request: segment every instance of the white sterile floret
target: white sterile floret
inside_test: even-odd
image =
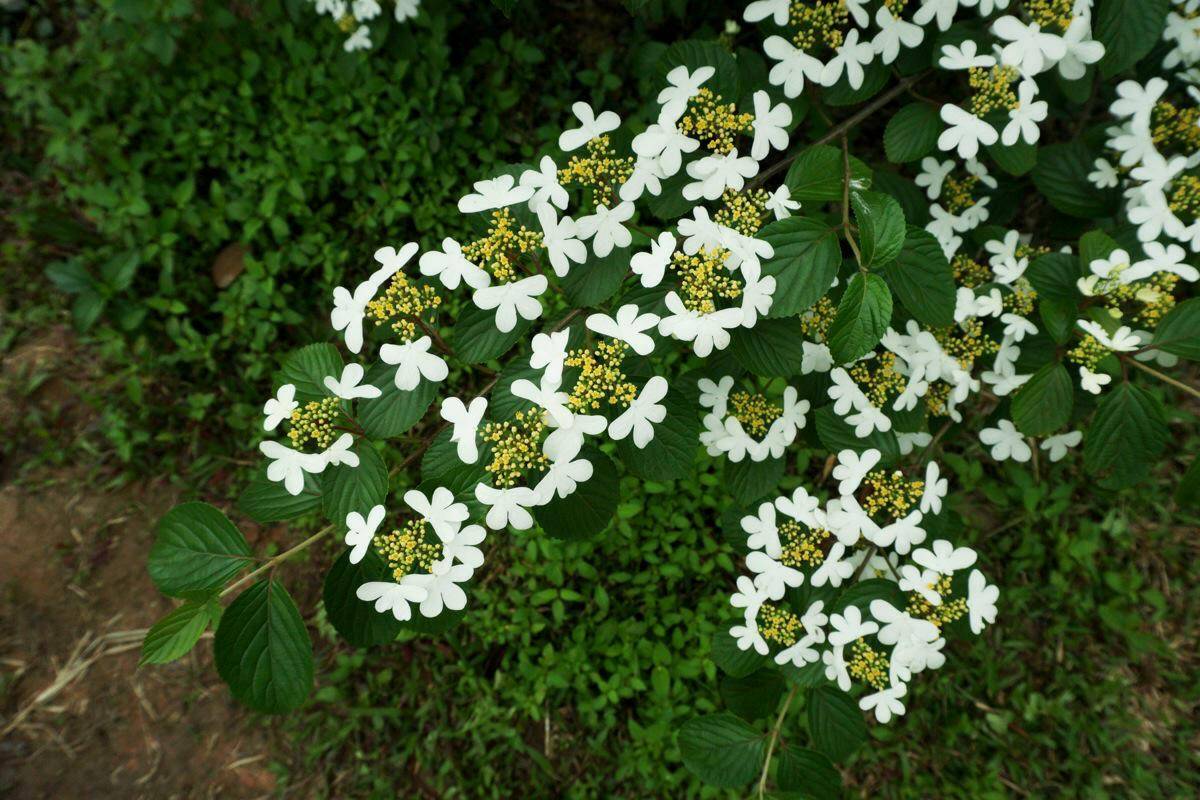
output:
[[[548,281],[545,275],[539,274],[527,277],[518,281],[489,286],[475,291],[472,297],[473,303],[479,308],[485,310],[496,310],[495,322],[498,330],[505,332],[513,330],[516,326],[518,317],[525,320],[534,320],[541,314],[542,306],[538,298],[548,289]]]
[[[768,599],[778,600],[783,597],[788,587],[796,588],[802,585],[804,581],[803,573],[776,560],[761,551],[752,551],[747,555],[746,562],[747,569],[754,573],[756,585],[762,588]]]
[[[759,655],[766,656],[769,652],[769,646],[758,630],[756,620],[748,615],[742,625],[737,625],[730,628],[729,632],[739,649],[744,650],[754,649]]]
[[[916,186],[925,187],[927,197],[931,200],[937,199],[941,194],[944,181],[954,169],[955,165],[953,160],[940,161],[933,157],[927,156],[921,160],[921,171],[915,179]]]
[[[475,463],[478,458],[477,432],[487,408],[488,402],[487,397],[475,397],[467,406],[459,397],[448,397],[441,403],[440,416],[452,425],[450,441],[455,444],[458,458],[464,463]]]
[[[999,138],[997,131],[986,121],[951,103],[946,103],[941,107],[940,115],[947,127],[939,136],[937,143],[940,150],[947,151],[956,150],[960,158],[968,159],[976,157],[981,145],[989,146],[996,144]]]
[[[529,209],[536,212],[544,205],[552,205],[564,211],[570,202],[567,190],[559,183],[557,166],[553,159],[548,156],[543,156],[537,169],[528,169],[520,175],[519,186],[533,190],[528,202]]]
[[[352,363],[344,366],[340,379],[336,379],[332,376],[324,376],[323,383],[326,389],[336,396],[345,400],[378,398],[383,392],[377,387],[368,383],[362,383],[365,371],[361,364]]]
[[[556,497],[565,498],[574,493],[579,485],[589,480],[593,473],[593,464],[583,458],[574,460],[564,459],[552,461],[534,489],[539,506],[548,503]]]
[[[354,436],[349,433],[344,433],[321,454],[324,458],[327,465],[332,466],[345,465],[351,467],[358,467],[360,462],[357,454],[352,449],[355,442]]]
[[[997,613],[997,602],[999,595],[998,587],[988,584],[984,575],[979,570],[975,570],[969,575],[967,604],[970,627],[973,633],[977,634],[981,633],[986,624],[994,623]]]
[[[715,382],[707,378],[700,378],[697,383],[700,392],[699,401],[701,406],[711,409],[712,413],[719,417],[724,417],[726,413],[728,397],[735,382],[733,376],[724,376]]]
[[[659,125],[673,125],[685,112],[690,99],[698,93],[704,83],[717,72],[713,66],[701,66],[693,72],[683,65],[679,65],[669,71],[666,76],[668,86],[660,91],[656,99],[661,107],[659,118]]]
[[[957,547],[947,540],[940,539],[932,542],[929,549],[919,548],[913,552],[912,557],[915,562],[926,569],[931,570],[944,576],[950,576],[958,571],[971,567],[978,557],[975,551],[967,547]]]
[[[373,257],[383,265],[365,281],[359,284],[352,293],[344,287],[336,287],[333,292],[334,307],[329,318],[334,331],[344,331],[344,340],[347,347],[352,353],[359,353],[363,343],[363,323],[368,305],[385,282],[408,262],[419,248],[415,243],[407,243],[397,252],[393,247],[385,247],[377,250]]]
[[[1071,448],[1077,447],[1081,443],[1083,436],[1081,431],[1076,430],[1048,437],[1041,442],[1040,448],[1048,453],[1048,457],[1051,462],[1057,462],[1064,458]]]
[[[723,309],[707,314],[687,309],[678,294],[672,290],[665,298],[665,303],[670,314],[660,321],[659,330],[662,335],[692,343],[694,352],[701,357],[706,357],[714,350],[722,350],[729,345],[731,339],[729,331],[740,326],[743,318],[742,309],[737,307]]]
[[[556,426],[568,426],[573,415],[567,405],[569,394],[559,390],[559,382],[549,381],[544,374],[538,384],[524,378],[513,381],[510,387],[511,395],[526,400],[541,408]]]
[[[769,18],[777,25],[783,26],[788,23],[791,0],[755,0],[746,6],[743,15],[745,21],[753,23]]]
[[[361,50],[371,49],[373,45],[370,35],[370,28],[366,25],[359,25],[343,43],[343,48],[345,52],[349,53]]]
[[[530,487],[516,487],[499,489],[481,482],[475,486],[475,496],[478,501],[489,508],[484,521],[490,529],[497,530],[510,526],[517,530],[526,530],[533,526],[533,519],[528,509],[538,504],[538,494]]]
[[[629,407],[608,425],[608,435],[615,440],[622,440],[631,433],[635,446],[642,449],[654,438],[654,426],[662,422],[666,416],[666,408],[659,402],[666,396],[668,385],[666,379],[660,376],[654,376],[644,385],[636,398],[630,403]]]
[[[751,155],[754,160],[761,161],[768,155],[771,149],[786,150],[789,140],[788,129],[793,119],[792,109],[785,103],[772,106],[769,94],[765,91],[759,90],[753,95],[754,109],[754,119],[752,123],[754,134]]]
[[[459,200],[458,209],[461,213],[473,213],[497,209],[529,201],[535,190],[530,186],[520,186],[513,175],[502,175],[495,178],[478,181],[473,184],[474,192],[466,195]]]
[[[443,559],[433,564],[431,572],[427,574],[412,574],[405,576],[403,582],[424,589],[428,595],[420,603],[419,608],[422,616],[429,618],[437,617],[445,608],[454,611],[462,610],[466,605],[467,596],[459,584],[469,581],[473,577],[474,569],[465,564],[452,564],[451,559]]]
[[[768,78],[771,84],[781,87],[786,97],[795,98],[802,94],[806,81],[820,84],[825,66],[823,62],[799,49],[782,36],[772,35],[765,40],[763,49],[768,57],[778,62],[772,66]]]
[[[1047,102],[1035,99],[1037,95],[1037,84],[1031,79],[1022,80],[1019,86],[1019,99],[1017,107],[1009,111],[1010,122],[1005,127],[1000,141],[1007,146],[1015,145],[1020,139],[1032,145],[1038,141],[1040,134],[1038,124],[1048,117],[1049,106]]]
[[[948,44],[942,47],[938,65],[943,69],[953,71],[963,71],[978,68],[986,69],[995,66],[996,61],[993,56],[979,52],[977,43],[972,40],[966,40],[959,46]]]
[[[741,271],[743,280],[741,309],[742,313],[741,326],[748,328],[754,327],[760,316],[765,316],[771,309],[777,282],[773,276],[763,276],[758,261],[742,260]]]
[[[1200,280],[1200,270],[1182,262],[1188,256],[1184,248],[1174,244],[1163,245],[1159,241],[1146,242],[1143,249],[1146,258],[1135,263],[1122,276],[1125,281],[1130,282],[1147,278],[1161,272],[1169,272],[1179,276],[1183,281],[1194,282]]]
[[[534,336],[531,345],[532,353],[529,363],[531,368],[544,371],[544,381],[556,384],[561,383],[562,372],[567,354],[569,339],[569,331],[561,330],[550,333],[540,333]]]
[[[790,217],[792,212],[801,209],[801,203],[791,199],[791,193],[786,183],[780,185],[768,198],[765,204],[765,209],[772,212],[776,220],[783,219]]]
[[[659,158],[638,156],[631,175],[620,188],[618,193],[621,200],[630,202],[637,201],[645,192],[657,197],[662,192],[662,180],[669,177],[663,169]]]
[[[764,502],[759,505],[756,514],[741,517],[741,527],[747,534],[747,547],[752,550],[761,550],[772,558],[779,558],[782,553],[782,545],[778,535],[778,528],[776,522],[776,505],[770,502]]]
[[[435,382],[443,380],[448,376],[448,365],[440,356],[429,352],[432,345],[431,336],[425,335],[414,341],[402,344],[385,344],[380,349],[380,357],[383,362],[397,367],[394,378],[395,387],[402,391],[410,391],[416,388],[422,378]]]
[[[1131,352],[1140,348],[1141,344],[1140,339],[1129,326],[1120,326],[1110,335],[1099,323],[1089,320],[1077,320],[1077,326],[1095,338],[1100,344],[1110,351],[1119,352]]]
[[[1154,77],[1144,85],[1132,80],[1123,81],[1115,88],[1118,98],[1109,107],[1110,113],[1119,118],[1129,118],[1135,128],[1149,128],[1151,114],[1155,106],[1168,87],[1167,81],[1160,77]]]
[[[910,49],[919,46],[924,39],[924,31],[920,26],[892,14],[886,5],[881,5],[876,12],[875,21],[879,29],[871,43],[872,48],[884,64],[890,64],[897,59],[902,49]]]
[[[927,466],[924,481],[924,490],[920,503],[920,510],[925,513],[940,513],[942,502],[948,491],[948,480],[940,477],[940,471],[937,463],[932,461]]]
[[[836,684],[840,690],[847,692],[851,689],[852,683],[844,657],[844,646],[834,646],[822,652],[822,661],[825,666],[825,677]]]
[[[574,414],[565,426],[557,426],[553,418],[549,418],[545,421],[553,429],[542,443],[542,452],[553,461],[572,460],[582,448],[585,436],[596,436],[605,432],[609,422],[604,416],[596,415]]]
[[[631,231],[624,226],[633,216],[635,208],[632,202],[622,202],[611,209],[604,205],[597,206],[593,214],[582,217],[577,220],[579,239],[592,240],[592,251],[599,257],[604,258],[615,248],[621,248],[629,246],[632,240]]]
[[[1103,390],[1112,380],[1112,376],[1105,373],[1094,372],[1085,366],[1080,366],[1079,371],[1081,388],[1088,393],[1096,395],[1100,394]]]
[[[386,511],[384,505],[375,505],[368,513],[366,519],[357,511],[349,512],[345,520],[346,532],[344,539],[345,544],[351,548],[349,559],[351,564],[358,564],[365,555],[369,546],[373,540],[375,533],[385,516]]]
[[[961,0],[921,0],[922,6],[914,13],[914,23],[924,26],[935,20],[939,29],[944,31],[949,28],[958,9]]]
[[[277,389],[276,397],[267,400],[263,408],[263,413],[266,418],[264,422],[264,430],[271,431],[276,429],[280,423],[289,418],[294,411],[299,407],[299,403],[295,400],[295,386],[291,384],[284,384]]]
[[[597,117],[590,105],[584,102],[577,102],[572,105],[572,112],[580,123],[580,127],[566,130],[559,137],[558,146],[567,153],[585,145],[589,141],[612,131],[619,127],[621,118],[613,111],[604,111]]]
[[[466,566],[472,570],[476,570],[485,562],[483,553],[478,546],[486,539],[486,529],[480,525],[473,524],[463,527],[448,541],[443,543],[443,559],[448,560],[452,559]]]
[[[491,279],[487,272],[466,258],[459,243],[452,238],[447,237],[442,241],[442,252],[432,251],[423,253],[419,261],[419,268],[422,275],[429,277],[437,277],[446,289],[456,290],[461,282],[472,288],[477,289],[489,286]]]
[[[446,487],[436,487],[431,495],[427,496],[418,490],[408,490],[403,497],[404,501],[414,512],[423,517],[440,540],[444,542],[451,540],[470,515],[466,504],[456,501],[454,493]]]
[[[599,334],[624,342],[636,353],[641,356],[648,356],[654,349],[654,340],[646,331],[657,329],[660,318],[652,313],[642,314],[636,304],[629,303],[620,307],[614,317],[598,313],[587,316],[585,324],[587,328]]]
[[[843,43],[836,50],[835,56],[826,63],[821,74],[821,83],[825,86],[832,86],[841,78],[843,71],[851,88],[856,90],[862,87],[865,76],[864,68],[874,60],[876,53],[874,48],[870,42],[859,42],[859,30],[853,28],[845,36]]]
[[[844,449],[837,454],[837,463],[832,472],[832,477],[839,482],[838,489],[840,495],[851,495],[858,489],[862,481],[871,470],[880,462],[882,455],[878,449],[868,449],[861,454],[849,449]]]
[[[846,553],[846,546],[840,541],[834,543],[818,568],[813,572],[810,581],[813,586],[820,587],[827,584],[836,588],[853,576],[855,569],[854,563],[844,557]]]
[[[1071,22],[1063,36],[1066,52],[1058,64],[1058,70],[1062,77],[1069,81],[1082,79],[1086,74],[1087,66],[1099,62],[1103,57],[1106,51],[1103,44],[1092,39],[1091,21],[1087,15],[1078,13]]]
[[[991,457],[998,461],[1011,460],[1024,463],[1032,458],[1032,451],[1024,437],[1011,421],[1006,419],[1000,419],[996,427],[988,427],[981,430],[979,437],[981,442],[990,448]]]
[[[1106,189],[1118,187],[1120,181],[1120,177],[1117,169],[1104,158],[1096,158],[1093,164],[1094,170],[1087,175],[1088,179],[1097,189]]]
[[[1055,34],[1043,32],[1036,23],[1024,23],[1018,17],[1007,15],[996,20],[993,24],[991,30],[994,35],[1008,43],[1001,49],[1001,60],[1005,65],[1017,67],[1024,75],[1034,76],[1056,64],[1066,56],[1066,44],[1063,38]]]
[[[395,0],[394,18],[398,22],[403,22],[418,15],[421,0]]]
[[[664,231],[655,239],[651,241],[651,251],[635,253],[632,257],[630,266],[633,273],[639,276],[642,286],[649,288],[657,286],[662,280],[676,248],[676,238],[670,231]]]
[[[554,210],[548,203],[538,209],[537,214],[543,237],[543,245],[547,251],[547,258],[556,275],[561,278],[568,274],[572,263],[581,264],[585,262],[587,257],[587,246],[579,237],[579,224],[569,216],[558,218]]]
[[[713,154],[687,164],[686,172],[694,181],[683,186],[683,195],[685,199],[694,202],[702,198],[711,201],[718,200],[728,188],[738,192],[744,187],[746,179],[753,177],[758,171],[758,163],[751,157],[739,157],[738,150],[734,148],[725,154]]]
[[[298,495],[304,490],[304,473],[318,474],[322,472],[328,464],[324,454],[310,454],[295,450],[275,441],[268,440],[260,443],[260,450],[270,461],[266,473],[268,480],[282,483],[290,495]]]
[[[656,159],[663,179],[676,175],[682,166],[682,156],[696,151],[701,145],[700,141],[680,132],[673,124],[667,125],[655,123],[648,126],[646,130],[634,137],[632,144],[633,151],[642,159]]]
[[[850,605],[840,613],[830,615],[830,623],[833,629],[828,635],[828,642],[835,647],[843,647],[862,637],[874,634],[879,630],[879,625],[873,620],[864,620],[861,610],[856,606]]]
[[[374,581],[361,584],[356,590],[356,597],[360,600],[373,603],[375,611],[379,613],[391,612],[397,621],[406,621],[412,618],[410,604],[419,604],[428,597],[427,589],[406,580],[400,583],[385,581]]]
[[[904,697],[907,691],[907,684],[897,682],[892,684],[888,688],[860,697],[858,703],[860,709],[864,711],[873,711],[876,719],[880,724],[887,724],[895,716],[902,716],[906,709],[900,698]]]

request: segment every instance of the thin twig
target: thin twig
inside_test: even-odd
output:
[[[1136,359],[1122,359],[1122,363],[1128,363],[1141,370],[1195,397],[1200,398],[1200,390],[1186,384],[1144,364]]]
[[[287,560],[297,553],[307,548],[328,534],[334,529],[334,525],[329,525],[294,547],[270,559],[261,566],[247,574],[226,588],[220,593],[219,597],[224,597],[255,578],[264,572],[272,569],[279,564]]]
[[[842,215],[843,228],[845,237],[851,248],[861,272],[866,272],[862,264],[861,252],[851,230],[849,193],[851,180],[851,174],[847,138],[843,135],[841,139],[844,171],[843,180]]]
[[[757,788],[757,796],[760,800],[765,797],[766,786],[771,758],[779,738],[783,722],[794,698],[798,691],[798,687],[793,686],[785,699],[771,731],[762,771],[760,777]]]

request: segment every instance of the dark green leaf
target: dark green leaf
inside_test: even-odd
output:
[[[1164,450],[1168,435],[1164,412],[1160,402],[1148,392],[1128,382],[1119,385],[1102,398],[1091,426],[1085,430],[1084,462],[1088,470],[1094,473],[1112,471],[1113,480],[1120,486],[1131,485],[1142,479]]]
[[[907,311],[921,323],[935,328],[953,325],[956,302],[956,285],[951,267],[935,237],[926,231],[910,226],[898,259],[885,269],[884,276]]]
[[[620,460],[631,473],[648,480],[661,481],[684,478],[692,474],[697,451],[700,423],[697,411],[698,403],[692,401],[685,392],[673,386],[661,403],[666,409],[666,419],[654,426],[654,438],[643,448],[638,448],[629,437],[618,442],[617,449]]]
[[[815,751],[796,747],[788,744],[780,748],[776,779],[777,787],[791,796],[807,798],[814,800],[836,800],[842,796],[841,778],[840,774],[829,758]]]
[[[368,436],[374,439],[386,439],[402,435],[422,419],[438,393],[440,384],[423,378],[413,390],[404,391],[397,388],[394,381],[396,368],[380,362],[372,366],[366,375],[366,382],[379,387],[382,393],[378,398],[358,400],[358,421]]]
[[[259,523],[268,523],[288,520],[299,516],[319,506],[321,501],[321,487],[318,476],[310,473],[304,473],[304,488],[299,495],[291,495],[281,483],[269,480],[261,469],[256,476],[239,497],[237,503],[238,511]]]
[[[859,273],[854,275],[840,301],[836,316],[828,331],[828,343],[835,362],[841,364],[852,362],[869,352],[877,345],[889,325],[893,309],[891,292],[883,278],[877,275]]]
[[[580,307],[594,306],[611,298],[616,292],[625,276],[630,272],[631,248],[618,248],[602,258],[590,254],[587,261],[580,265],[573,265],[567,276],[560,281],[567,298],[573,306]]]
[[[1029,436],[1046,436],[1062,428],[1070,419],[1073,406],[1074,387],[1070,376],[1062,363],[1049,363],[1037,371],[1013,396],[1011,404],[1012,419],[1018,430]]]
[[[884,146],[887,159],[893,163],[906,163],[916,161],[933,151],[942,126],[938,111],[933,105],[922,102],[914,102],[897,111],[888,122],[884,135]]]
[[[828,145],[815,145],[800,153],[790,167],[785,180],[792,198],[803,202],[812,201],[842,201],[844,194],[844,184],[845,166],[841,149]],[[872,173],[869,167],[861,161],[850,156],[851,190],[864,190],[869,188]]]
[[[720,683],[720,694],[727,708],[748,721],[763,719],[774,712],[785,689],[785,682],[776,668],[764,668],[746,676],[741,677],[725,676]]]
[[[723,627],[715,633],[712,646],[711,657],[718,667],[728,675],[732,677],[744,677],[771,663],[765,658],[757,654],[753,649],[745,650],[738,648],[736,641],[729,633],[727,627]]]
[[[678,743],[685,766],[705,782],[722,788],[738,788],[746,785],[760,773],[765,755],[764,735],[732,713],[723,712],[687,720],[678,731]]]
[[[596,535],[605,529],[613,518],[620,498],[619,483],[616,468],[611,459],[593,446],[585,446],[578,457],[593,463],[593,474],[591,479],[578,485],[576,491],[564,499],[556,495],[550,502],[534,509],[534,516],[538,523],[549,536],[562,539],[584,539]]]
[[[1193,298],[1176,306],[1159,324],[1155,331],[1152,343],[1156,348],[1189,360],[1200,360],[1200,298]]]
[[[1081,140],[1068,143],[1055,144],[1041,149],[1037,165],[1032,172],[1032,178],[1037,187],[1055,208],[1069,215],[1085,219],[1093,219],[1110,216],[1115,213],[1119,196],[1111,190],[1097,189],[1086,176],[1092,171],[1096,156]]]
[[[210,600],[186,602],[159,620],[149,629],[144,637],[139,665],[146,664],[161,664],[176,660],[191,650],[204,632],[210,621],[212,608]]]
[[[201,502],[189,502],[175,507],[160,520],[156,542],[150,554],[148,567],[150,575],[157,588],[165,594],[182,597],[205,593],[221,587],[252,560],[249,546],[240,531],[215,507]]]
[[[748,504],[776,491],[785,471],[785,462],[783,458],[767,458],[761,461],[753,461],[747,456],[740,462],[726,462],[724,473],[726,485],[734,501],[741,504]]]
[[[507,352],[515,343],[524,339],[532,323],[519,317],[514,329],[506,333],[499,331],[495,323],[495,311],[485,310],[472,306],[455,319],[452,344],[458,357],[471,364],[481,363],[497,358]]]
[[[365,517],[375,505],[384,503],[388,494],[389,480],[387,468],[379,454],[365,441],[360,441],[353,450],[359,455],[359,464],[356,468],[345,464],[328,467],[322,475],[323,495],[323,512],[326,518],[344,532],[346,528],[346,516],[355,510]]]
[[[1133,66],[1144,57],[1160,42],[1167,12],[1170,7],[1169,0],[1099,0],[1094,23],[1093,37],[1105,46],[1105,53],[1099,64],[1101,74],[1106,79]]]
[[[775,277],[776,288],[769,316],[774,317],[792,316],[807,309],[828,292],[833,283],[842,260],[838,233],[836,229],[817,219],[795,216],[770,223],[759,231],[758,237],[770,243],[775,254],[763,264],[763,274]]]
[[[385,564],[374,547],[368,547],[363,559],[357,564],[350,564],[350,550],[344,551],[327,573],[323,589],[323,601],[329,621],[343,638],[352,645],[358,647],[370,647],[392,642],[403,627],[391,612],[381,613],[375,610],[373,603],[360,600],[356,594],[358,587],[368,582],[393,580]]]
[[[321,399],[331,395],[323,383],[325,377],[330,376],[340,378],[343,365],[341,357],[336,347],[328,343],[317,343],[299,349],[287,357],[275,379],[276,385],[293,384],[296,390],[295,399],[302,404],[309,401]]]
[[[905,241],[905,219],[899,203],[889,195],[877,192],[856,192],[851,193],[851,202],[860,237],[862,267],[868,269],[885,265],[895,260],[900,253]]]
[[[842,761],[867,740],[867,727],[855,702],[849,696],[833,687],[818,687],[809,694],[808,716],[809,728],[814,748],[834,761]]]
[[[804,336],[801,321],[797,318],[759,320],[753,328],[738,328],[731,333],[731,352],[747,370],[755,374],[767,377],[789,377],[800,372],[803,356],[803,344]]]

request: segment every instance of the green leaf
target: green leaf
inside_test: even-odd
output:
[[[1161,404],[1153,395],[1129,382],[1121,384],[1101,399],[1091,426],[1085,431],[1084,462],[1089,472],[1096,473],[1112,470],[1112,476],[1117,485],[1124,486],[1131,485],[1143,478],[1164,450],[1168,435],[1165,417]]]
[[[340,378],[343,364],[339,351],[334,345],[327,343],[317,343],[299,349],[288,356],[276,376],[276,385],[293,384],[296,390],[296,400],[302,404],[314,400],[319,400],[331,395],[324,385],[324,378],[328,376]]]
[[[238,511],[260,524],[289,520],[299,516],[319,506],[321,502],[321,488],[318,476],[310,473],[304,473],[304,488],[299,495],[291,495],[280,482],[270,481],[265,474],[265,470],[260,470],[256,476],[239,497],[236,506]]]
[[[892,431],[884,432],[876,430],[866,437],[858,437],[851,426],[835,413],[831,404],[816,409],[815,416],[818,437],[825,448],[834,453],[847,449],[860,453],[870,449],[880,450],[884,464],[894,463],[900,459],[899,445],[895,435]]]
[[[1110,256],[1120,246],[1106,232],[1099,230],[1094,230],[1086,233],[1080,238],[1079,253],[1079,262],[1086,268],[1093,261]]]
[[[682,65],[693,71],[705,66],[714,67],[715,75],[704,83],[704,87],[723,98],[724,102],[737,102],[739,95],[739,75],[738,64],[732,55],[714,41],[704,40],[686,40],[670,45],[659,61],[656,76],[658,89],[666,85],[665,76],[674,67]]]
[[[897,111],[888,122],[884,135],[884,147],[888,161],[899,164],[917,161],[934,150],[942,125],[938,111],[933,105],[922,102],[914,102]]]
[[[889,195],[877,192],[851,192],[851,203],[859,231],[862,267],[868,269],[888,264],[898,257],[905,241],[905,219],[899,203]]]
[[[326,518],[341,531],[346,531],[346,517],[350,512],[357,511],[365,517],[375,505],[384,503],[388,494],[389,482],[388,470],[378,452],[363,439],[353,448],[360,458],[357,468],[344,464],[328,467],[322,475],[324,491],[322,498],[323,512]]]
[[[1038,294],[1039,300],[1053,300],[1076,308],[1081,297],[1077,284],[1079,278],[1083,276],[1079,259],[1068,253],[1050,253],[1036,258],[1030,265],[1025,274]]]
[[[405,433],[424,417],[439,389],[440,383],[422,379],[416,387],[409,391],[400,390],[395,386],[394,377],[397,368],[380,362],[372,366],[367,372],[366,381],[382,390],[378,398],[358,400],[358,422],[371,439],[386,439],[399,436]]]
[[[629,436],[617,443],[619,459],[630,473],[647,480],[662,481],[685,478],[692,474],[698,447],[700,423],[697,412],[698,402],[692,402],[687,393],[673,386],[661,402],[666,409],[666,419],[654,426],[654,438],[643,448],[638,448]]]
[[[732,677],[745,677],[770,663],[766,658],[757,654],[753,649],[741,650],[737,645],[736,641],[729,633],[727,627],[722,627],[715,633],[712,644],[711,657],[714,662],[723,672]]]
[[[344,551],[327,573],[323,589],[323,602],[330,623],[347,642],[356,647],[370,647],[388,643],[394,640],[404,625],[390,612],[381,613],[376,611],[373,603],[360,600],[356,594],[358,587],[367,582],[393,580],[385,564],[374,547],[368,547],[363,559],[357,564],[350,564],[350,550]]]
[[[1081,140],[1068,143],[1054,144],[1042,149],[1032,175],[1034,183],[1054,207],[1066,214],[1085,219],[1093,219],[1111,216],[1116,212],[1119,197],[1111,190],[1097,189],[1086,176],[1093,170],[1095,155]]]
[[[506,333],[498,330],[495,323],[495,311],[485,310],[472,306],[456,319],[452,330],[453,336],[452,344],[458,357],[470,364],[482,363],[497,358],[505,353],[517,342],[522,340],[532,325],[530,321],[519,318],[513,330]]]
[[[843,364],[854,361],[872,350],[879,342],[890,322],[893,308],[891,292],[883,278],[877,275],[857,273],[853,276],[839,304],[837,313],[828,331],[828,342],[831,353],[836,363]]]
[[[1155,331],[1152,345],[1156,348],[1189,360],[1200,360],[1200,298],[1193,298],[1177,305],[1159,324]]]
[[[619,288],[630,268],[631,248],[618,248],[602,258],[591,255],[585,263],[573,266],[567,276],[559,281],[569,302],[575,307],[584,307],[595,306],[611,298]]]
[[[1013,396],[1011,404],[1012,419],[1017,429],[1029,436],[1046,436],[1065,426],[1070,419],[1073,407],[1074,391],[1073,382],[1065,367],[1059,362],[1047,364],[1036,372]]]
[[[1101,75],[1107,79],[1133,66],[1150,52],[1160,42],[1169,6],[1168,0],[1100,0],[1096,11],[1093,38],[1105,45],[1105,53],[1099,64]]]
[[[678,743],[685,766],[705,782],[720,787],[733,789],[744,786],[759,775],[765,755],[765,736],[732,713],[723,712],[715,714],[693,718],[684,723],[678,731]]]
[[[1012,145],[994,144],[986,147],[987,152],[998,165],[1006,172],[1014,176],[1022,176],[1034,169],[1038,162],[1038,149],[1036,145],[1028,143],[1023,140],[1019,140]]]
[[[579,484],[575,492],[565,498],[556,495],[550,502],[534,509],[534,516],[547,535],[555,538],[572,540],[589,538],[603,531],[613,519],[620,497],[618,474],[615,466],[610,458],[593,446],[585,446],[578,457],[593,463],[593,475],[588,481]]]
[[[1174,493],[1175,502],[1182,508],[1193,509],[1200,509],[1200,457],[1195,457],[1190,466],[1181,478]]]
[[[818,687],[808,695],[808,716],[809,728],[814,748],[834,761],[842,761],[867,740],[867,726],[854,700],[844,693],[832,687]]]
[[[752,328],[738,328],[731,332],[731,352],[744,368],[757,375],[768,377],[789,377],[799,373],[802,365],[804,335],[801,320],[794,318],[761,320]]]
[[[842,796],[841,775],[829,758],[815,751],[786,744],[780,749],[775,783],[780,791],[794,793],[794,796],[819,800],[836,800]]]
[[[785,689],[785,682],[777,669],[765,668],[743,677],[726,676],[721,680],[719,688],[720,694],[727,708],[748,721],[763,719],[774,712]]]
[[[225,612],[215,635],[214,653],[217,669],[236,699],[255,710],[266,713],[284,713],[300,706],[310,692],[313,680],[313,660],[311,642],[300,613],[283,586],[271,578],[254,584],[239,595]]]
[[[156,622],[148,631],[143,640],[139,666],[145,664],[161,664],[176,660],[191,650],[204,632],[212,617],[212,600],[186,602]]]
[[[935,237],[923,229],[909,226],[903,247],[897,260],[884,269],[884,277],[906,310],[922,324],[933,327],[945,327],[953,324],[956,301],[956,285],[951,267]]]
[[[457,453],[457,444],[450,440],[454,430],[450,427],[446,427],[439,433],[426,451],[421,462],[421,481],[447,487],[456,493],[472,490],[475,485],[486,480],[485,460],[482,446],[475,464],[466,464],[460,460]]]
[[[863,80],[858,88],[854,88],[850,85],[848,74],[843,74],[836,83],[823,89],[823,98],[826,104],[832,106],[844,106],[853,105],[863,102],[876,94],[887,84],[891,74],[891,69],[878,58],[865,66]]]
[[[828,145],[815,145],[798,154],[788,171],[785,182],[790,191],[792,199],[802,201],[842,201],[844,194],[844,181],[845,167],[842,149]],[[851,155],[849,162],[851,177],[851,190],[864,190],[870,187],[872,173],[869,166]]]
[[[905,605],[904,593],[899,589],[898,585],[894,580],[886,578],[866,578],[855,583],[842,591],[830,606],[828,610],[840,612],[851,606],[855,606],[864,612],[868,611],[871,602],[875,600],[884,600],[897,607]]]
[[[783,458],[767,458],[761,461],[754,461],[746,456],[741,462],[727,462],[724,472],[726,487],[735,501],[740,504],[748,504],[769,494],[776,492],[785,470],[785,462]]]
[[[842,260],[838,230],[815,218],[794,216],[770,223],[759,231],[758,237],[771,244],[774,250],[773,256],[762,265],[763,274],[775,277],[776,287],[769,316],[774,317],[792,316],[809,308],[828,292],[832,285]]]
[[[189,502],[175,507],[160,519],[156,541],[149,556],[148,571],[157,588],[165,594],[178,597],[207,593],[222,586],[252,560],[249,546],[240,531],[216,507],[200,502]]]

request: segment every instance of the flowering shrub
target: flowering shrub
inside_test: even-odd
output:
[[[382,19],[385,7],[377,0],[312,0],[316,13],[329,16],[338,28],[347,34],[342,48],[347,52],[372,49],[373,45],[369,23],[377,19]],[[421,0],[391,0],[392,16],[397,23],[403,23],[419,14]]]
[[[324,608],[332,625],[354,646],[388,643],[404,628],[438,634],[461,619],[495,534],[536,527],[565,540],[602,534],[616,511],[621,472],[662,482],[692,473],[699,448],[721,465],[745,573],[730,587],[731,625],[713,642],[712,657],[729,678],[728,711],[689,720],[677,734],[684,764],[713,785],[835,796],[840,778],[834,765],[867,738],[863,711],[883,725],[906,712],[915,676],[944,665],[949,644],[996,621],[1000,593],[980,568],[988,556],[970,549],[935,455],[945,446],[978,440],[995,460],[1059,461],[1082,445],[1083,463],[1105,489],[1133,485],[1155,466],[1167,443],[1165,411],[1152,379],[1198,396],[1197,390],[1159,370],[1200,355],[1200,302],[1182,296],[1199,274],[1185,260],[1200,247],[1200,198],[1196,185],[1200,40],[1195,3],[1064,0],[754,1],[743,17],[765,28],[764,59],[711,42],[681,41],[663,52],[657,100],[625,126],[616,114],[576,102],[566,130],[535,164],[515,165],[477,183],[459,202],[463,233],[423,252],[417,243],[381,247],[361,284],[335,290],[330,319],[337,343],[313,344],[287,357],[264,413],[266,471],[239,499],[240,511],[263,523],[319,510],[330,526],[257,566],[245,539],[215,507],[186,503],[165,516],[149,567],[159,589],[186,602],[149,632],[144,660],[161,663],[187,651],[216,617],[215,663],[236,697],[256,709],[280,713],[303,703],[313,680],[311,649],[301,616],[272,569],[335,531],[347,546],[325,579]],[[803,697],[810,748],[780,737],[788,711]],[[749,723],[763,707],[777,716],[766,732]],[[871,145],[872,123],[883,116],[882,155]],[[407,481],[399,514],[391,480]],[[217,600],[248,585],[221,615]]]

